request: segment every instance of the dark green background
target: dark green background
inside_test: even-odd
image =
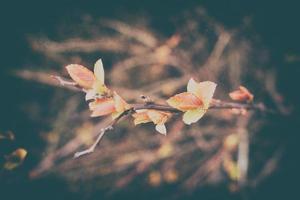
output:
[[[299,144],[300,134],[298,126],[300,121],[298,108],[299,100],[299,82],[300,70],[299,61],[287,62],[285,58],[288,54],[300,56],[300,13],[297,1],[250,1],[226,0],[188,1],[180,0],[166,1],[162,0],[158,1],[110,1],[82,0],[38,1],[29,0],[25,1],[1,1],[0,11],[0,47],[1,51],[0,62],[0,88],[1,92],[0,103],[0,131],[13,130],[18,138],[14,144],[2,144],[1,152],[6,153],[19,146],[29,150],[43,149],[43,144],[37,133],[44,124],[35,124],[21,108],[23,104],[33,101],[48,101],[51,97],[51,88],[26,82],[11,75],[12,70],[20,69],[29,63],[33,53],[27,40],[27,36],[32,34],[47,33],[50,37],[56,26],[64,20],[75,21],[81,14],[89,14],[94,17],[109,17],[120,18],[126,14],[147,15],[151,17],[152,26],[161,30],[167,35],[171,33],[174,28],[170,23],[170,18],[201,4],[207,11],[210,16],[230,28],[239,27],[245,17],[251,17],[253,29],[255,36],[250,32],[244,32],[246,37],[260,42],[262,48],[266,48],[269,52],[270,59],[266,67],[273,68],[279,73],[278,87],[280,91],[294,108],[292,115],[284,118],[276,119],[282,124],[280,134],[273,137],[281,137],[287,148],[278,170],[244,199],[299,199]],[[24,165],[13,174],[5,174],[0,180],[0,199],[6,200],[15,199],[84,199],[101,199],[101,190],[88,197],[81,193],[73,193],[69,191],[68,185],[58,178],[51,176],[34,181],[27,179],[27,172],[36,164],[37,160],[29,154]],[[243,194],[231,195],[221,186],[217,188],[203,188],[187,197],[197,199],[242,199]],[[121,194],[115,197],[122,199],[127,197],[132,199],[137,196],[151,198],[163,198],[163,191],[149,191],[145,189],[145,194]],[[47,107],[40,112],[51,112]],[[147,195],[146,192],[151,192],[152,195]],[[43,87],[42,93],[39,88]]]

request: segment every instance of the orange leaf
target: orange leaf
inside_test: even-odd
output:
[[[92,101],[89,105],[90,109],[91,110],[93,111],[91,115],[91,117],[95,117],[107,115],[112,113],[116,111],[114,101],[112,98],[105,98],[101,99],[98,99],[93,102]]]
[[[147,113],[149,117],[154,124],[164,124],[168,119],[171,115],[171,114],[166,112],[154,110],[148,110]]]
[[[151,122],[151,120],[148,115],[147,112],[148,111],[143,111],[141,109],[139,113],[138,111],[135,113],[131,115],[134,117],[134,124],[137,125],[142,123],[146,123]]]
[[[84,88],[88,89],[92,88],[95,81],[95,77],[92,71],[91,71],[85,67],[81,65],[75,64],[71,64],[67,66],[66,67],[66,68],[69,74],[74,81],[80,86]]]
[[[242,86],[240,86],[238,90],[232,91],[234,92],[229,93],[230,98],[236,101],[246,101],[250,102],[253,101],[254,95],[250,93],[248,89]]]
[[[122,112],[130,108],[130,105],[120,96],[115,92],[114,93],[114,97],[113,95],[116,111],[118,112]]]
[[[195,109],[202,106],[203,104],[202,100],[195,95],[189,92],[185,92],[176,95],[168,99],[167,102],[170,106],[180,110],[183,111],[192,110],[190,109]]]

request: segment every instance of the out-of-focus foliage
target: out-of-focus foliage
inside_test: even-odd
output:
[[[4,155],[1,151],[0,157],[3,162],[4,163],[0,162],[0,169],[10,170],[14,170],[15,169],[21,165],[25,159],[27,155],[27,150],[23,148],[18,148],[14,150],[14,151],[7,154],[5,152]],[[15,141],[15,136],[13,132],[9,131],[8,132],[2,133],[0,133],[0,148],[4,148],[2,146],[4,141],[10,143],[14,143]]]
[[[5,162],[3,167],[8,170],[12,170],[21,165],[23,162],[27,154],[27,152],[26,150],[22,148],[19,148],[17,149],[9,155],[7,156],[6,157],[6,162]]]
[[[75,185],[115,189],[122,188],[138,181],[157,187],[164,184],[174,184],[190,190],[202,185],[227,183],[239,187],[255,185],[275,168],[270,167],[270,160],[275,166],[279,159],[278,154],[274,151],[266,155],[259,166],[255,166],[248,154],[253,150],[249,147],[255,142],[254,148],[260,146],[260,141],[255,140],[262,127],[268,122],[258,113],[247,113],[243,116],[234,114],[227,110],[209,111],[201,121],[189,127],[184,126],[180,118],[174,118],[168,125],[168,135],[165,137],[156,133],[150,126],[135,126],[128,121],[124,121],[105,137],[94,153],[79,159],[72,159],[73,153],[90,145],[98,132],[110,119],[91,120],[81,93],[67,93],[63,88],[54,94],[52,107],[59,109],[58,115],[51,120],[51,130],[42,134],[46,144],[45,152],[36,168],[31,171],[31,177],[36,178],[51,172],[63,177]],[[103,58],[105,66],[112,66],[106,72],[107,79],[116,91],[129,102],[138,101],[140,95],[148,96],[158,103],[163,103],[162,99],[184,89],[190,77],[198,81],[210,80],[219,84],[215,94],[220,98],[229,100],[228,93],[243,85],[248,85],[259,101],[269,100],[282,113],[286,112],[276,88],[276,73],[262,67],[264,59],[258,51],[253,49],[252,43],[240,34],[239,29],[229,30],[210,18],[203,9],[198,8],[182,17],[176,23],[176,29],[171,35],[165,35],[149,26],[144,18],[127,21],[96,19],[85,17],[81,23],[60,27],[61,37],[54,39],[46,35],[42,37],[31,36],[30,41],[33,50],[42,55],[42,65],[52,70],[40,72],[25,70],[16,72],[18,76],[43,83],[58,86],[47,74],[56,74],[65,73],[64,66],[70,63],[76,63],[91,67],[98,57]],[[248,172],[256,167],[256,173]],[[268,173],[261,173],[267,169]]]

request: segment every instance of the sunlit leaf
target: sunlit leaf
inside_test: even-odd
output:
[[[168,119],[171,115],[170,113],[161,111],[154,110],[148,109],[150,110],[144,109],[143,110],[139,110],[131,116],[135,117],[134,118],[134,121],[135,125],[143,123],[144,123],[152,122],[157,125],[155,127],[158,132],[162,134],[166,135],[167,131],[166,128],[164,124]]]
[[[190,109],[195,109],[203,105],[202,101],[198,97],[193,94],[189,92],[183,92],[185,93],[181,93],[169,98],[167,101],[167,102],[170,106],[180,110],[183,111],[192,110]]]
[[[188,83],[187,86],[187,92],[192,93],[197,96],[198,96],[199,90],[198,83],[192,78],[191,78]]]
[[[97,79],[100,83],[104,85],[105,79],[105,74],[103,66],[102,61],[100,58],[99,60],[97,60],[94,66],[94,74]]]
[[[106,115],[111,114],[116,111],[114,101],[112,98],[105,98],[101,99],[98,99],[93,102],[92,101],[89,105],[90,110],[94,111],[92,112],[91,117],[95,117],[102,116]]]
[[[164,124],[157,124],[155,127],[156,130],[160,133],[164,135],[166,135],[167,132],[166,127]]]
[[[75,64],[71,64],[67,66],[66,67],[66,68],[71,78],[80,86],[84,88],[88,89],[92,88],[95,81],[95,77],[93,73],[88,69],[85,67],[81,65]]]
[[[198,109],[190,110],[185,112],[183,116],[183,119],[184,123],[190,125],[191,123],[195,123],[196,122],[200,119],[202,118],[206,111],[206,110],[199,108]]]
[[[202,100],[205,108],[208,108],[211,100],[215,91],[217,84],[213,82],[209,81],[200,82],[198,83],[191,78],[188,83],[187,87],[187,91],[192,93],[198,97]]]
[[[117,112],[122,112],[130,108],[130,105],[120,96],[115,92],[114,91],[113,99],[114,97],[115,107]]]
[[[150,108],[147,112],[148,115],[151,120],[154,124],[164,124],[171,115],[170,113],[161,111],[154,110],[150,110]]]
[[[151,120],[148,115],[146,111],[143,111],[141,110],[131,115],[134,117],[134,124],[137,125],[139,124],[151,122]]]

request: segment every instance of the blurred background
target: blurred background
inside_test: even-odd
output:
[[[299,98],[298,77],[300,73],[299,21],[298,3],[291,1],[244,1],[232,0],[216,1],[212,0],[134,1],[117,0],[113,1],[80,0],[42,1],[27,0],[23,1],[2,1],[1,6],[1,63],[0,86],[1,90],[0,151],[0,199],[132,199],[278,199],[299,197],[299,165],[298,144]],[[90,146],[100,129],[108,122],[109,118],[91,119],[83,94],[59,86],[49,75],[67,76],[64,66],[71,63],[79,63],[91,69],[98,58],[103,59],[107,83],[129,102],[140,102],[139,96],[143,94],[160,103],[168,97],[185,89],[187,81],[192,77],[199,81],[204,80],[215,81],[218,85],[214,98],[229,100],[228,93],[243,84],[255,95],[255,102],[262,102],[277,113],[265,113],[249,112],[245,115],[238,115],[228,110],[213,110],[208,112],[202,120],[191,126],[185,126],[179,117],[174,117],[167,125],[168,133],[166,137],[156,133],[151,124],[134,127],[131,119],[123,121],[104,137],[94,153],[78,159],[72,159],[73,153]]]

